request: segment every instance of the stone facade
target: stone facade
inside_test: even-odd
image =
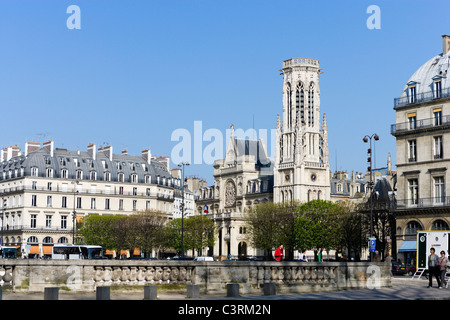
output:
[[[173,213],[174,191],[180,188],[180,180],[172,177],[164,164],[153,158],[149,149],[143,149],[141,156],[128,155],[126,150],[119,154],[113,154],[112,146],[98,147],[94,144],[89,144],[86,152],[56,148],[53,141],[47,141],[41,146],[39,142],[27,142],[24,153],[18,147],[2,149],[0,165],[0,190],[2,199],[0,221],[0,240],[2,245],[17,246],[24,256],[38,256],[51,255],[52,245],[56,243],[72,243],[74,234],[74,222],[91,213],[102,214],[127,214],[148,209],[164,212],[171,218]]]
[[[447,79],[450,65],[450,54],[447,43],[450,36],[443,36],[444,42],[443,52],[430,59],[415,72],[404,86],[400,97],[394,100],[394,109],[396,113],[396,123],[391,126],[391,134],[396,138],[397,158],[397,205],[395,213],[397,226],[396,233],[397,246],[402,254],[399,258],[408,263],[414,263],[415,253],[416,231],[421,230],[448,230],[450,223],[450,202],[445,190],[450,190],[448,167],[450,162],[450,83]]]
[[[305,58],[285,60],[281,71],[283,75],[283,115],[281,121],[278,117],[276,132],[276,144],[274,166],[274,202],[281,202],[294,200],[305,202],[316,199],[330,200],[330,183],[331,173],[329,165],[328,138],[328,132],[325,113],[321,125],[320,120],[320,95],[319,76],[321,72],[318,60]]]
[[[251,207],[262,202],[273,201],[272,193],[273,181],[273,170],[272,163],[268,156],[263,140],[254,140],[240,139],[235,136],[232,128],[225,158],[221,160],[216,160],[214,164],[214,186],[208,187],[202,187],[199,191],[199,196],[196,202],[198,214],[205,214],[214,221],[218,229],[218,235],[215,246],[209,253],[218,256],[226,257],[230,255],[234,257],[241,257],[262,255],[258,249],[250,247],[246,238],[245,215]]]

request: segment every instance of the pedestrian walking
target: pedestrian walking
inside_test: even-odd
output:
[[[281,245],[275,250],[275,260],[278,261],[283,261],[284,257],[284,255],[283,244],[279,244]]]
[[[338,248],[338,249],[335,254],[335,259],[337,262],[344,261],[344,256],[341,248]]]
[[[314,261],[317,262],[321,262],[322,260],[322,248],[319,247],[318,249],[314,251]]]
[[[300,255],[299,261],[305,262],[309,262],[308,261],[306,254],[306,250],[302,250],[301,254]]]
[[[447,263],[449,262],[448,258],[445,255],[445,251],[441,251],[440,253],[441,255],[438,260],[439,269],[440,275],[441,285],[438,287],[441,288],[445,286],[446,289],[448,285],[446,278],[447,267]]]
[[[432,287],[432,277],[435,276],[438,286],[439,287],[441,286],[440,279],[440,275],[438,261],[438,257],[435,253],[435,249],[431,247],[430,251],[430,255],[428,257],[428,265],[429,279],[429,283],[428,288]]]

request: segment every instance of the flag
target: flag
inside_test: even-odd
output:
[[[209,213],[208,208],[208,207],[206,204],[204,207],[204,213]]]

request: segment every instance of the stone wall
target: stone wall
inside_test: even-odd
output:
[[[6,289],[10,289],[17,292],[43,292],[45,287],[56,286],[64,290],[91,292],[96,290],[97,286],[112,286],[129,290],[144,285],[172,285],[179,288],[189,284],[199,284],[202,293],[225,293],[227,283],[239,283],[240,292],[258,294],[262,292],[264,283],[269,282],[275,283],[279,293],[335,291],[353,288],[374,288],[391,286],[391,268],[389,263],[348,262],[324,262],[320,263],[312,262],[250,262],[233,261],[211,262],[175,261],[154,260],[149,261],[111,260],[62,260],[0,259],[0,285]]]

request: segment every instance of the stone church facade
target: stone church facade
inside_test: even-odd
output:
[[[196,204],[198,214],[205,214],[214,221],[218,229],[217,241],[214,248],[208,248],[208,254],[225,257],[230,255],[234,257],[261,256],[264,252],[250,246],[246,233],[245,216],[251,207],[263,202],[281,202],[295,200],[303,202],[315,199],[330,200],[330,182],[331,176],[329,164],[326,116],[320,123],[320,99],[319,76],[321,72],[318,61],[314,59],[300,58],[284,61],[282,70],[283,78],[283,108],[282,119],[278,116],[276,126],[276,142],[274,159],[270,159],[263,140],[237,139],[234,134],[233,125],[226,151],[225,158],[214,162],[214,186],[201,188]]]

